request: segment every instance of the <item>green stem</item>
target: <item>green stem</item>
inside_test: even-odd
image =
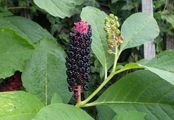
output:
[[[86,105],[86,103],[87,103],[100,91],[110,80],[115,74],[113,73],[111,73],[102,83],[89,97],[83,101],[81,101],[81,102],[76,104],[76,107],[82,107]]]
[[[116,67],[119,56],[117,55],[119,55],[118,52],[118,48],[116,45],[115,50],[115,54],[114,65],[112,71],[108,77],[106,77],[106,72],[105,75],[106,78],[105,79],[102,83],[89,97],[83,101],[80,102],[76,104],[76,107],[82,107],[86,105],[100,90],[106,85],[117,72],[115,72]]]
[[[118,47],[116,45],[115,50],[115,55],[114,64],[112,70],[111,74],[112,73],[115,72],[116,67],[119,56],[118,53]]]
[[[112,77],[122,72],[128,70],[133,69],[144,68],[141,66],[134,66],[136,67],[128,68],[121,69],[115,72],[113,72],[106,78],[108,79],[105,79],[99,87],[91,94],[88,98],[81,102],[76,104],[76,107],[86,107],[93,106],[97,103],[94,102],[90,103],[88,103],[101,89],[110,81]]]

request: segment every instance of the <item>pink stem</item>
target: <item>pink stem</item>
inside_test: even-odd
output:
[[[77,103],[80,103],[81,101],[81,85],[78,85],[77,88]]]

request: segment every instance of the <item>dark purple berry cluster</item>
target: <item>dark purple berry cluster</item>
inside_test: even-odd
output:
[[[77,86],[81,86],[82,91],[87,89],[87,82],[89,81],[90,77],[90,58],[91,42],[91,35],[92,35],[91,31],[91,27],[86,22],[82,21],[75,23],[74,30],[71,34],[70,32],[70,44],[67,53],[66,63],[67,71],[67,79],[69,86],[70,91],[72,91],[76,94]]]

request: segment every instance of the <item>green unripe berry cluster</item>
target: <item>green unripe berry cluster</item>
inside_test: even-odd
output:
[[[116,16],[113,15],[115,14],[109,14],[105,19],[105,24],[104,29],[106,33],[106,36],[109,48],[111,49],[115,47],[116,46],[117,46],[122,43],[122,40],[120,36],[121,33],[119,29],[120,25],[118,21],[118,17]]]

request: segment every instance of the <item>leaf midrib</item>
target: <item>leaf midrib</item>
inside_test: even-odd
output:
[[[157,102],[148,102],[134,101],[135,102],[127,101],[107,101],[99,102],[95,101],[97,102],[92,102],[91,105],[95,105],[108,104],[133,104],[146,105],[165,105],[174,106],[174,104],[163,103]],[[90,105],[90,104],[89,103],[89,105]]]
[[[47,106],[48,102],[48,72],[47,74],[48,66],[48,51],[46,51],[46,70],[45,74],[46,72],[45,79],[45,103]]]

